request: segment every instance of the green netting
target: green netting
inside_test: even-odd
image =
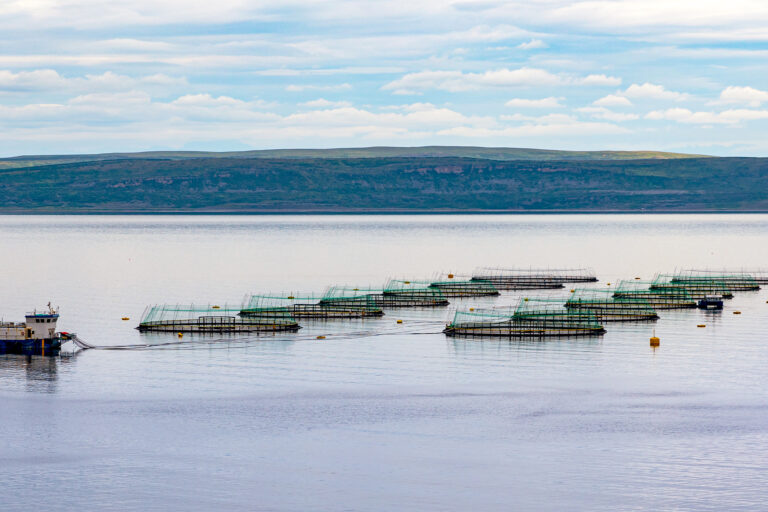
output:
[[[723,276],[745,276],[752,279],[758,284],[768,284],[768,270],[764,269],[743,269],[739,270],[719,269],[686,269],[678,273],[684,276],[692,276],[715,277],[715,278]]]
[[[615,297],[613,291],[588,289],[576,289],[570,296],[565,304],[565,308],[576,310],[587,310],[595,312],[601,321],[638,321],[658,319],[658,315],[647,299],[630,297]]]
[[[670,287],[663,289],[651,289],[652,282],[635,280],[633,281],[626,280],[619,283],[614,293],[614,297],[625,299],[642,299],[648,302],[650,306],[657,310],[664,309],[676,309],[695,308],[696,304],[687,289],[683,287]]]
[[[492,283],[485,281],[461,280],[450,278],[444,280],[422,281],[408,281],[412,283],[419,283],[433,289],[439,290],[445,297],[452,298],[491,296],[499,295],[499,291]]]
[[[718,283],[726,287],[731,291],[752,291],[761,289],[754,275],[738,273],[730,274],[707,273],[692,271],[684,271],[662,277],[672,283],[690,286],[704,285],[708,283]]]
[[[663,274],[659,274],[655,278],[649,288],[653,290],[673,290],[683,288],[689,293],[692,299],[699,300],[711,295],[718,295],[724,298],[732,298],[733,294],[732,289],[724,282],[716,279],[702,278],[677,280],[675,275]]]
[[[371,300],[378,308],[434,307],[445,306],[450,304],[440,290],[430,288],[427,286],[405,281],[400,282],[390,281],[382,288],[333,286],[327,290],[321,302],[330,304],[343,299],[363,294]]]
[[[239,315],[243,307],[234,307],[226,304],[222,306],[214,305],[199,306],[195,305],[156,305],[146,308],[138,327],[140,331],[182,332],[262,332],[295,331],[300,328],[294,318],[286,311],[279,315],[243,317]]]
[[[541,269],[499,268],[483,267],[475,270],[472,276],[472,281],[484,281],[489,282],[498,288],[510,290],[519,289],[539,289],[562,288],[564,283],[587,282],[596,282],[597,278],[592,270],[584,268],[568,269]]]
[[[587,311],[572,312],[563,307],[562,300],[559,305],[553,303],[549,304],[542,301],[536,301],[536,306],[520,305],[515,308],[501,308],[479,309],[472,311],[456,311],[453,321],[444,331],[448,336],[474,337],[500,337],[517,338],[536,337],[540,338],[600,335],[606,332],[594,313]]]
[[[284,310],[289,311],[294,318],[320,319],[360,318],[382,316],[383,312],[371,296],[359,293],[355,295],[349,295],[328,300],[326,296],[300,295],[291,293],[278,295],[252,295],[249,300],[247,306],[240,311],[241,316],[265,316],[273,312],[277,314]]]

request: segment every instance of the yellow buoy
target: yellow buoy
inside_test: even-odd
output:
[[[453,279],[454,277],[454,275],[452,274],[448,274],[448,276],[446,276],[450,279]]]
[[[607,286],[611,286],[611,283],[609,282],[608,281]]]
[[[353,291],[359,291],[359,288],[353,288]]]
[[[178,334],[177,332],[178,338],[183,338],[183,333],[179,332]]]
[[[469,309],[470,312],[475,310],[475,308],[471,307]]]
[[[127,321],[131,319],[128,317],[122,317],[122,318],[123,321]]]
[[[575,293],[575,289],[571,289],[570,292],[571,293]]]
[[[286,298],[292,300],[296,298],[293,296],[289,296]]]
[[[410,281],[404,281],[404,284],[410,284]]]
[[[642,279],[640,278],[642,277],[636,277],[633,279],[638,280]]]
[[[734,311],[733,314],[736,315],[740,315],[741,313],[741,311]]]
[[[326,336],[320,335],[315,338],[319,340],[326,339]]]
[[[399,319],[395,322],[398,324],[402,324],[403,322],[403,320],[401,319]]]
[[[213,304],[212,309],[220,309],[220,306],[216,305],[214,305]]]
[[[655,329],[654,329],[652,337],[650,339],[650,346],[654,347],[658,347],[660,344],[660,338],[658,338],[655,334]]]
[[[698,324],[697,327],[700,328],[704,328],[707,326],[704,324]]]
[[[525,300],[526,302],[530,300],[528,298],[524,298],[524,302]]]

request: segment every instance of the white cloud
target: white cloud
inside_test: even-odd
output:
[[[763,91],[747,86],[728,86],[720,93],[720,103],[737,103],[746,104],[752,107],[758,107],[763,103],[768,101],[768,91]]]
[[[107,71],[101,74],[89,74],[79,77],[67,77],[63,76],[53,69],[41,69],[39,70],[14,72],[6,70],[0,70],[0,92],[16,92],[20,93],[41,92],[66,92],[85,93],[99,91],[108,91],[129,90],[143,86],[151,86],[170,87],[188,85],[185,77],[174,77],[163,74],[155,74],[141,77],[131,77]]]
[[[646,82],[642,84],[633,84],[620,94],[630,98],[640,98],[655,99],[680,101],[688,98],[690,96],[686,93],[682,93],[668,90],[661,85]]]
[[[591,104],[598,106],[606,107],[615,106],[632,106],[631,101],[627,98],[623,96],[613,94],[609,94],[595,101]]]
[[[746,121],[768,119],[768,110],[733,109],[720,112],[702,111],[695,112],[685,108],[671,108],[664,110],[658,110],[650,112],[645,116],[646,119],[655,120],[669,120],[687,124],[737,124]]]
[[[299,105],[314,108],[330,108],[349,107],[353,104],[347,101],[333,101],[327,100],[323,98],[318,98],[318,99],[305,102]]]
[[[534,49],[541,49],[549,47],[543,40],[539,39],[532,39],[522,43],[516,46],[516,48],[521,49],[527,50]]]
[[[577,81],[581,85],[606,86],[615,86],[620,85],[622,81],[621,78],[609,76],[602,74],[591,74]]]
[[[530,87],[564,85],[568,84],[592,86],[605,85],[617,85],[621,83],[621,79],[604,75],[589,75],[585,77],[573,77],[555,74],[542,69],[526,67],[515,69],[509,69],[505,68],[478,73],[455,71],[424,71],[407,74],[399,79],[384,85],[381,89],[392,90],[394,94],[416,94],[422,91],[431,89],[443,90],[451,92],[461,92],[483,88],[504,87]]]
[[[636,114],[615,112],[603,107],[583,107],[577,109],[578,112],[586,114],[594,118],[617,122],[629,121],[638,119],[641,117]]]
[[[510,100],[505,103],[505,106],[516,108],[554,108],[563,107],[559,102],[565,98],[559,97],[545,97],[547,98],[535,99],[515,98]]]

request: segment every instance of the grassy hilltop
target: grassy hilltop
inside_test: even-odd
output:
[[[696,211],[747,210],[768,211],[768,158],[720,158],[652,152],[561,152],[545,150],[497,148],[426,147],[319,150],[283,150],[229,153],[157,153],[28,157],[0,160],[0,189],[4,198],[0,212],[120,212],[205,211],[234,212],[304,211],[332,212],[355,211]]]

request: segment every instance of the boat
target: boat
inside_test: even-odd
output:
[[[34,354],[51,355],[60,348],[63,343],[72,337],[67,333],[56,333],[56,326],[59,316],[58,308],[54,308],[49,304],[41,311],[35,310],[26,314],[24,322],[8,322],[0,321],[0,354]]]
[[[723,297],[716,295],[707,295],[696,303],[699,309],[710,310],[723,310]]]

